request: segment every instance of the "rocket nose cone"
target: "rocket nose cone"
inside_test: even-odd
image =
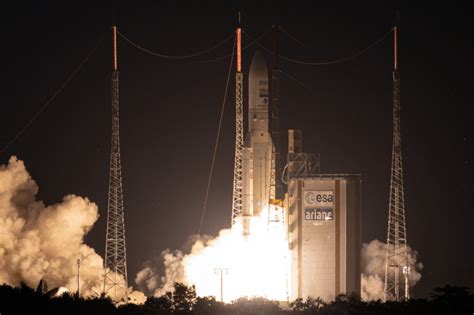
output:
[[[267,67],[265,58],[261,52],[257,50],[255,54],[252,59],[250,67],[250,74],[251,78],[252,76],[256,78],[258,76],[267,76],[268,72],[267,71]]]

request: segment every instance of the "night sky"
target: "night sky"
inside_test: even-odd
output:
[[[39,198],[49,204],[61,201],[62,196],[71,193],[87,197],[98,204],[101,216],[86,240],[102,256],[104,251],[111,121],[110,82],[112,67],[112,8],[74,8],[42,3],[3,11],[0,137],[1,146],[5,145],[38,111],[104,35],[104,41],[76,76],[20,137],[0,155],[0,164],[6,164],[11,154],[23,160],[40,187]],[[472,9],[413,9],[400,11],[399,66],[401,81],[402,131],[408,243],[419,252],[419,260],[424,263],[423,277],[412,293],[416,297],[425,297],[433,287],[447,284],[474,287],[473,168],[473,42],[471,33]],[[198,61],[226,55],[232,51],[232,40],[208,54],[191,60],[169,60],[147,55],[119,39],[121,138],[129,281],[132,285],[142,263],[167,248],[179,249],[198,228],[230,58],[208,63]],[[304,66],[281,61],[281,129],[286,150],[286,129],[302,129],[304,151],[321,153],[323,173],[359,173],[363,175],[362,235],[364,243],[374,239],[385,240],[386,234],[392,136],[392,41],[390,37],[358,58],[347,62],[324,66]],[[256,37],[267,31],[261,43],[271,47],[271,26],[276,23],[306,45],[301,45],[283,33],[281,37],[281,55],[308,61],[327,61],[353,54],[374,42],[393,26],[396,9],[317,8],[311,1],[258,2],[214,1],[154,1],[135,6],[118,6],[115,19],[121,33],[148,49],[170,55],[190,54],[208,48],[229,36],[235,31],[237,11],[241,9],[244,32]],[[213,235],[230,224],[234,141],[234,77],[232,73],[222,130],[203,231]],[[254,45],[244,51],[243,72],[248,71],[250,59],[258,46]],[[244,45],[250,39],[244,35]]]

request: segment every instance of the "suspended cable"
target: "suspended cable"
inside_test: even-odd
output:
[[[230,39],[234,35],[231,35],[223,41],[208,49],[192,55],[182,56],[169,56],[154,52],[143,47],[133,42],[118,31],[117,32],[123,39],[136,48],[148,54],[162,58],[175,59],[188,59],[199,56],[211,51],[216,48],[220,46]],[[192,60],[192,61],[205,63],[217,61],[226,59],[234,54],[232,53],[227,54],[219,57],[201,60]],[[244,46],[241,50],[245,50],[263,38],[269,32],[267,31],[261,35]]]
[[[181,56],[173,55],[167,55],[160,53],[154,52],[143,47],[132,41],[119,31],[117,31],[120,37],[138,49],[144,52],[157,57],[168,59],[186,59],[195,57],[203,55],[213,50],[222,45],[232,38],[233,34],[230,35],[222,41],[211,47],[196,53],[187,55],[179,55]]]
[[[387,38],[391,33],[394,29],[390,29],[390,30],[377,40],[366,48],[362,50],[355,54],[345,57],[329,61],[321,62],[309,62],[295,59],[284,56],[280,54],[279,57],[282,59],[292,63],[308,65],[328,65],[335,64],[351,60],[363,54],[371,49]],[[272,54],[272,51],[261,44],[257,41],[256,43],[259,47],[268,52]],[[246,35],[252,38],[247,32]]]
[[[278,29],[283,33],[289,37],[291,39],[303,47],[304,47],[311,50],[320,50],[313,47],[308,46],[308,45],[301,41],[290,33],[285,29],[281,26],[278,26]]]
[[[211,164],[209,172],[208,180],[206,190],[200,221],[198,232],[199,235],[201,232],[204,216],[206,211],[209,192],[212,179],[215,161],[217,151],[218,147],[219,139],[222,123],[225,106],[231,73],[233,63],[234,55],[236,44],[236,38],[234,41],[233,48],[231,58],[229,65],[226,83],[220,115],[219,120],[215,143]]]
[[[20,137],[23,133],[33,122],[53,101],[61,92],[71,80],[72,80],[82,67],[94,53],[104,40],[105,35],[102,34],[97,44],[88,54],[82,61],[79,65],[70,75],[64,82],[39,110],[27,123],[5,146],[4,145],[0,151],[0,155],[14,142]]]
[[[312,93],[316,93],[315,92],[311,87],[309,87],[304,83],[288,73],[280,69],[280,72],[286,76],[289,79],[293,81],[305,89]]]

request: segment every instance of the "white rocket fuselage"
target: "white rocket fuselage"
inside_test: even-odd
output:
[[[269,79],[267,67],[264,56],[258,51],[254,56],[251,63],[249,75],[249,89],[248,132],[245,141],[243,151],[243,206],[242,210],[243,220],[243,230],[244,234],[249,234],[250,217],[260,215],[261,211],[268,206],[270,198],[270,188],[272,169],[272,156],[273,144],[269,128],[269,114],[268,110],[269,94]]]

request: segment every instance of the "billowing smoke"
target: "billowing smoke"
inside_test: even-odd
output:
[[[161,253],[160,257],[144,263],[143,269],[137,273],[135,281],[139,289],[155,296],[160,296],[169,291],[173,291],[173,286],[175,282],[185,282],[183,260],[184,255],[182,251],[178,250],[173,251],[166,249]]]
[[[84,238],[98,218],[98,210],[97,205],[86,198],[73,195],[66,195],[60,203],[48,206],[35,199],[39,188],[25,168],[24,163],[15,157],[11,157],[7,165],[0,165],[0,282],[15,286],[23,282],[32,287],[37,286],[41,279],[45,280],[49,288],[64,287],[73,292],[77,292],[77,259],[80,259],[80,275],[81,295],[88,297],[101,295],[103,287],[103,259],[94,250],[83,242]],[[134,303],[143,302],[145,298],[143,293],[134,291],[129,288],[129,296]]]
[[[221,259],[228,265],[233,267],[231,261],[236,260],[239,264],[243,262],[232,256],[231,252],[235,252],[246,257],[257,257],[264,260],[269,253],[261,250],[268,245],[267,241],[263,247],[258,246],[258,242],[250,242],[256,251],[253,251],[247,247],[242,248],[238,237],[230,230],[222,230],[219,235],[214,239],[207,237],[201,239],[193,237],[194,244],[186,255],[180,250],[172,251],[168,249],[162,252],[160,257],[146,263],[143,268],[137,275],[135,280],[139,288],[156,296],[160,296],[168,291],[172,291],[174,282],[182,282],[188,284],[196,284],[199,293],[200,283],[216,282],[213,275],[205,272],[205,264],[212,266],[222,265]],[[367,244],[363,244],[362,253],[361,296],[364,300],[377,300],[383,298],[385,267],[386,245],[378,240],[374,240]],[[417,262],[417,252],[408,247],[408,262],[411,269],[409,280],[410,287],[414,287],[421,278],[422,263]],[[284,272],[280,268],[279,272],[272,273],[274,278],[284,277]],[[246,287],[248,291],[260,281],[253,282],[249,281]],[[193,271],[192,264],[202,261],[198,269]],[[211,296],[219,292],[210,288]],[[227,276],[227,288],[229,285],[229,276]],[[247,256],[250,252],[254,256]],[[263,267],[256,270],[265,270]],[[276,261],[273,256],[271,260]]]
[[[386,248],[386,244],[377,240],[374,240],[367,244],[363,243],[362,254],[361,297],[365,300],[374,300],[383,299],[384,282],[385,274]],[[410,267],[409,281],[410,287],[415,286],[421,278],[421,271],[424,265],[420,262],[417,262],[418,254],[415,250],[412,250],[408,245],[408,264]]]
[[[198,252],[212,241],[213,237],[208,235],[191,235],[180,250],[173,250],[167,249],[161,252],[160,256],[148,261],[143,264],[143,269],[137,273],[135,281],[139,289],[149,294],[156,296],[160,296],[174,289],[174,282],[186,283],[184,258],[194,252],[194,253]]]

